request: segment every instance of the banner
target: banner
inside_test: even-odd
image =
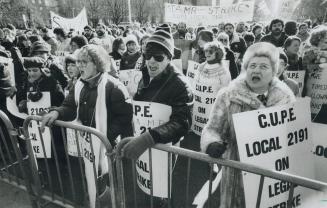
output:
[[[81,12],[74,18],[65,18],[58,15],[51,11],[50,12],[52,28],[58,28],[56,27],[62,28],[66,31],[69,31],[71,28],[74,29],[82,34],[83,31],[85,26],[88,25],[86,10],[84,7]]]
[[[317,60],[322,60],[326,62],[326,63],[320,63],[309,65],[310,69],[308,71],[307,69],[308,77],[307,82],[305,88],[306,86],[306,96],[312,97],[311,98],[311,113],[316,115],[319,111],[322,105],[323,104],[327,102],[327,83],[326,85],[327,75],[327,51],[319,51],[318,55]]]
[[[289,20],[293,19],[293,14],[298,5],[300,4],[301,0],[282,0],[284,1],[279,1],[279,5],[277,11],[278,12],[274,15],[280,18],[285,20]]]
[[[231,22],[248,21],[252,21],[253,19],[254,4],[255,0],[247,0],[249,1],[244,1],[229,5],[213,6],[215,7],[207,6],[197,6],[187,5],[173,4],[165,3],[165,22],[169,22],[178,24],[182,20],[188,25],[198,26],[199,25],[216,25],[220,22]]]
[[[149,148],[140,156],[136,162],[137,177],[137,181],[138,185],[142,191],[149,195],[151,191],[151,186],[153,186],[153,196],[165,198],[168,198],[168,163],[169,165],[167,152],[155,149],[151,149],[152,167],[152,175],[153,183],[151,182],[150,177],[150,167]],[[169,121],[170,116],[172,112],[172,108],[166,105],[158,103],[137,101],[133,101],[133,122],[135,130],[135,137],[145,132],[149,129],[163,124]]]
[[[134,69],[131,69],[127,70],[123,70],[119,71],[119,78],[121,82],[125,85],[128,91],[132,98],[134,95],[137,91],[138,86],[140,79],[141,81],[142,76],[142,72],[138,70]]]
[[[241,113],[233,114],[233,119],[239,152],[241,162],[256,165],[264,168],[288,173],[309,178],[314,178],[314,167],[312,150],[313,140],[312,141],[311,116],[309,110],[311,101],[307,98],[302,99],[290,104],[268,108]],[[264,183],[261,201],[261,207],[286,207],[290,187],[290,183],[269,178],[265,178]],[[246,207],[252,207],[256,202],[259,187],[260,175],[243,172],[242,174],[245,191]],[[306,203],[312,203],[312,199],[321,193],[297,186],[294,190],[294,195],[292,201],[292,207],[318,207],[312,204]],[[252,124],[245,127],[244,129],[244,124]]]
[[[286,71],[287,77],[294,80],[298,83],[299,87],[299,94],[301,97],[302,93],[304,84],[305,72],[304,70],[300,71]]]
[[[36,158],[51,158],[51,136],[49,127],[45,127],[45,129],[43,133],[40,132],[39,127],[40,124],[39,121],[34,121],[34,120],[30,122],[29,127],[29,136],[32,138],[31,143],[33,150],[35,154]],[[51,105],[50,92],[42,92],[42,97],[39,101],[35,102],[33,102],[29,100],[27,101],[28,115],[37,115],[43,112],[48,112]],[[43,140],[43,145],[41,139],[41,135]],[[44,144],[44,148],[43,150],[43,146]]]
[[[312,130],[313,134],[312,136],[314,144],[313,150],[312,151],[314,155],[315,169],[315,179],[321,181],[326,182],[327,184],[327,125],[325,124],[316,123],[312,123]]]

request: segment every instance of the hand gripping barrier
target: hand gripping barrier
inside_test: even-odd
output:
[[[260,176],[260,181],[258,191],[258,195],[256,203],[253,207],[260,208],[263,187],[265,177],[291,183],[288,196],[288,202],[292,202],[294,192],[294,188],[296,185],[319,191],[327,191],[327,183],[325,183],[315,180],[285,173],[265,169],[257,166],[235,161],[223,159],[217,159],[210,157],[206,154],[174,146],[170,146],[161,144],[157,144],[151,149],[156,149],[168,152],[168,158],[173,158],[178,155],[178,160],[184,160],[183,167],[177,171],[185,170],[181,176],[172,175],[172,170],[175,168],[169,168],[168,183],[168,198],[162,207],[194,207],[190,204],[192,200],[189,195],[193,185],[190,180],[192,177],[191,172],[197,172],[200,170],[191,169],[191,165],[197,162],[205,163],[209,169],[203,171],[209,175],[209,185],[206,193],[208,193],[207,203],[205,207],[217,207],[216,203],[210,202],[215,199],[212,193],[213,181],[213,177],[214,173],[213,168],[214,164],[236,169],[255,174]],[[158,207],[157,198],[153,196],[153,187],[151,186],[150,196],[145,197],[144,199],[150,201],[150,203],[146,205],[137,197],[142,196],[137,192],[142,192],[136,186],[137,174],[135,170],[136,165],[136,161],[132,159],[132,170],[130,170],[130,166],[126,165],[126,161],[131,161],[125,159],[118,155],[116,163],[118,185],[118,189],[121,201],[120,200],[119,208],[142,207]],[[133,172],[133,188],[124,188],[130,184],[126,181],[131,179],[128,177],[124,176],[124,172]],[[153,175],[151,154],[149,154],[149,163],[150,181],[152,181]],[[183,187],[173,184],[186,179],[185,186]],[[180,190],[178,196],[171,195],[171,190]],[[287,208],[291,208],[293,203],[287,203]],[[174,160],[168,160],[170,164]],[[172,167],[174,166],[168,165],[168,167]],[[187,175],[183,175],[185,171]],[[176,200],[171,200],[175,197]],[[160,201],[165,201],[161,199]]]
[[[51,159],[47,154],[45,140],[43,137],[39,126],[37,127],[41,142],[38,148],[42,150],[44,158],[36,158],[34,152],[35,147],[32,143],[33,137],[30,132],[29,126],[31,122],[41,122],[41,116],[28,116],[25,120],[23,125],[24,133],[27,143],[27,149],[30,159],[30,163],[32,179],[32,183],[35,188],[35,194],[38,206],[43,206],[49,203],[53,203],[63,207],[94,207],[90,203],[90,194],[88,194],[88,185],[86,181],[85,163],[83,163],[84,156],[87,155],[89,159],[94,161],[94,150],[92,142],[94,143],[96,138],[100,140],[106,151],[106,158],[108,165],[109,173],[99,177],[96,170],[95,164],[93,161],[93,176],[98,179],[95,180],[96,200],[95,207],[117,207],[116,192],[116,181],[115,170],[113,164],[113,150],[109,141],[105,135],[93,128],[74,124],[70,122],[55,121],[50,129],[51,139]],[[73,129],[76,145],[77,143],[77,156],[74,157],[68,154],[67,134],[66,129]],[[90,152],[83,154],[83,146],[80,146],[81,135],[85,136],[82,138],[89,138],[90,148]],[[109,185],[109,194],[106,185]]]

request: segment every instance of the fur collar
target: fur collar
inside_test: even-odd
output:
[[[236,79],[232,81],[230,85],[225,89],[229,91],[229,98],[230,102],[233,102],[242,105],[246,105],[253,109],[265,108],[265,107],[257,97],[257,94],[250,89],[246,83],[245,78],[245,74],[242,74]],[[295,101],[295,97],[293,93],[290,88],[276,77],[274,77],[272,81],[268,90],[268,96],[267,103],[266,107],[285,104],[291,102]]]

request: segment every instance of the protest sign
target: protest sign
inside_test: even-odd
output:
[[[320,51],[318,55],[317,59],[320,63],[309,65],[310,69],[308,71],[307,69],[308,77],[307,82],[305,88],[306,86],[306,96],[312,97],[311,98],[311,113],[316,115],[319,111],[322,105],[323,104],[327,102],[327,86],[326,82],[327,78],[327,63],[325,63],[327,58],[327,51]]]
[[[149,195],[151,191],[151,185],[153,188],[153,196],[159,197],[168,198],[168,168],[168,153],[160,150],[155,149],[151,149],[151,151],[148,149],[140,156],[136,162],[137,177],[137,181],[138,185],[142,191]],[[135,130],[135,137],[147,131],[148,129],[156,127],[165,123],[169,120],[172,111],[171,107],[163,104],[158,103],[137,101],[133,101],[133,122]],[[150,163],[149,152],[151,152],[152,166],[152,176],[153,182],[151,182],[150,177]]]
[[[56,27],[62,28],[67,31],[68,31],[71,29],[75,29],[75,31],[77,31],[81,33],[84,31],[84,27],[88,24],[86,10],[84,7],[81,12],[74,18],[65,18],[58,15],[51,11],[50,12],[52,28],[58,28]]]
[[[177,67],[181,72],[183,71],[182,68],[183,70],[182,65],[182,59],[174,59],[170,62]]]
[[[193,93],[194,93],[194,100],[192,120],[192,128],[193,132],[200,136],[203,129],[206,123],[208,122],[211,110],[212,107],[216,99],[216,95],[221,88],[227,86],[231,80],[231,77],[228,68],[224,67],[226,70],[218,69],[210,74],[202,68],[201,69],[201,65],[199,70],[195,77]],[[222,64],[227,63],[226,61]]]
[[[81,136],[81,132],[79,132],[79,131],[67,128],[66,130],[67,146],[67,151],[69,155],[76,157],[82,157],[83,155],[83,144],[84,142],[82,137]]]
[[[31,139],[31,142],[34,153],[37,159],[38,158],[51,158],[51,136],[49,127],[45,127],[45,129],[43,133],[39,130],[39,121],[34,121],[34,120],[30,122],[29,127],[29,135]],[[50,92],[42,92],[42,97],[39,101],[35,102],[28,100],[27,103],[28,115],[37,115],[43,112],[48,112],[51,105],[50,94]]]
[[[193,90],[194,86],[194,79],[198,71],[198,68],[200,64],[191,60],[188,61],[188,66],[186,75],[188,78],[190,84],[191,84]]]
[[[237,3],[218,6],[197,6],[176,4],[165,3],[165,22],[169,22],[178,24],[182,19],[188,25],[194,25],[192,26],[203,25],[216,25],[220,22],[231,22],[248,21],[252,21],[253,19],[254,4],[255,0],[251,0],[247,1],[241,1]]]
[[[125,85],[130,95],[133,97],[136,92],[137,92],[138,84],[142,77],[142,72],[138,70],[134,69],[130,69],[128,70],[123,70],[119,71],[119,78],[121,82]]]
[[[312,131],[310,126],[311,118],[309,111],[311,101],[307,98],[302,98],[296,102],[289,104],[246,112],[233,115],[233,119],[239,152],[241,162],[252,164],[268,169],[279,171],[310,178],[314,178],[314,169],[313,156],[311,151],[313,143],[311,135]],[[261,207],[286,207],[288,199],[288,192],[290,188],[290,183],[269,178],[265,178],[261,201]],[[252,207],[256,202],[258,191],[260,176],[258,175],[242,172],[244,189],[252,191],[245,191],[246,207]],[[294,195],[292,201],[292,207],[308,207],[308,199],[312,204],[311,200],[317,192],[301,187],[294,188]],[[250,124],[244,127],[246,123]]]
[[[315,167],[316,180],[322,181],[327,183],[327,126],[326,124],[316,123],[312,123],[312,129],[313,135],[312,135],[314,146],[312,151],[314,155]]]
[[[298,83],[299,87],[299,95],[302,95],[303,88],[304,84],[305,72],[304,70],[302,71],[286,71],[286,73],[287,77],[294,80]]]

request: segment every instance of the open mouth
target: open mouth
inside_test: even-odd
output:
[[[149,66],[150,71],[156,71],[157,69],[157,67],[153,66]]]
[[[257,83],[261,81],[261,78],[259,76],[255,75],[251,77],[253,78],[251,79],[253,83]]]

